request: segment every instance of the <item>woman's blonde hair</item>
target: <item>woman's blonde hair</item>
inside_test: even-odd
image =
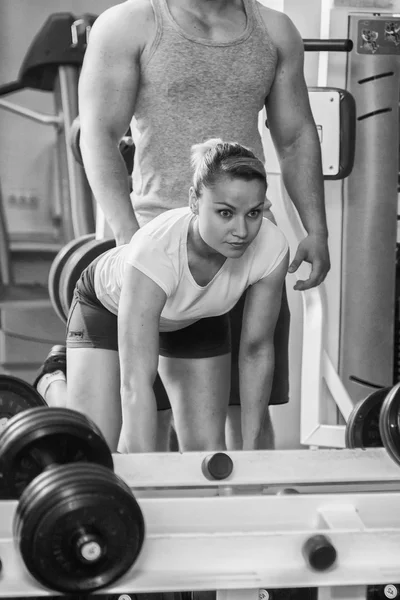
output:
[[[201,194],[203,187],[209,188],[214,185],[218,177],[223,176],[248,180],[257,179],[262,180],[267,187],[267,178],[265,169],[263,164],[254,154],[251,150],[235,142],[225,142],[221,139],[217,138],[212,138],[200,144],[193,145],[191,149],[191,163],[194,170],[193,183],[194,190],[197,195]]]

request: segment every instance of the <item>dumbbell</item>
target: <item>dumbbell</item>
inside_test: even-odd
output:
[[[71,241],[60,250],[54,259],[50,268],[48,282],[49,294],[54,310],[61,320],[66,323],[76,283],[84,270],[92,261],[103,253],[115,246],[115,240],[111,239],[95,240],[95,234],[87,234]]]
[[[63,593],[91,592],[110,585],[130,569],[139,555],[144,539],[144,522],[141,510],[129,487],[114,473],[112,456],[106,441],[95,424],[83,415],[70,409],[38,407],[20,413],[10,419],[0,436],[0,477],[4,483],[6,498],[19,500],[13,523],[14,536],[27,569],[36,580],[48,587]]]
[[[119,150],[124,161],[129,176],[133,170],[135,147],[132,136],[131,128],[129,127],[125,135],[120,141],[119,146]],[[69,139],[69,143],[75,160],[83,167],[83,163],[80,146],[80,135],[81,131],[80,124],[80,118],[78,115],[71,124]]]
[[[385,447],[389,455],[396,463],[400,464],[400,429],[399,425],[400,405],[400,382],[394,386],[383,388],[372,393],[364,399],[358,402],[354,407],[350,415],[346,425],[345,439],[347,448],[360,448]]]

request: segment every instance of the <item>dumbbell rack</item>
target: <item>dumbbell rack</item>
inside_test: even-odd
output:
[[[140,556],[129,572],[112,586],[97,593],[113,594],[197,590],[217,590],[217,600],[258,600],[259,588],[319,587],[319,600],[366,598],[366,585],[400,582],[400,468],[383,449],[347,450],[229,452],[233,465],[233,472],[224,480],[214,481],[203,467],[210,453],[113,455],[115,471],[131,488],[143,512],[146,528],[145,540]],[[27,572],[13,540],[12,525],[17,501],[0,501],[0,557],[2,564],[0,579],[0,597],[46,596],[54,593],[36,582]],[[321,572],[310,568],[303,548],[307,539],[319,534],[325,536],[337,551],[337,559],[333,566]],[[299,494],[287,493],[295,488]]]

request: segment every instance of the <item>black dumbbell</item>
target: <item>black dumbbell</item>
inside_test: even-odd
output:
[[[13,531],[26,567],[35,578],[47,587],[64,593],[91,592],[109,585],[123,575],[134,563],[141,549],[144,538],[144,523],[142,513],[130,489],[113,471],[113,460],[108,446],[97,426],[82,414],[68,409],[39,407],[27,410],[10,419],[0,437],[0,473],[7,498],[20,498],[13,524]]]

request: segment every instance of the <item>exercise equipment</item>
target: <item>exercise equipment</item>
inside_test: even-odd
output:
[[[48,280],[49,294],[54,310],[61,320],[66,323],[73,296],[74,291],[77,281],[84,270],[94,259],[98,257],[104,252],[115,246],[114,239],[95,240],[95,234],[88,234],[72,241],[62,248],[56,256],[51,266]]]
[[[206,477],[211,480],[223,480],[228,478],[232,473],[234,464],[228,454],[222,452],[218,452],[211,455],[206,458],[203,462],[202,467],[202,471],[205,476]]]
[[[1,99],[0,108],[47,126],[54,127],[57,137],[55,156],[58,176],[57,181],[59,189],[59,203],[53,208],[60,220],[61,238],[66,241],[95,230],[95,218],[91,191],[84,172],[77,164],[72,154],[68,141],[71,125],[78,112],[78,81],[90,30],[97,16],[88,13],[78,16],[68,12],[60,12],[50,15],[32,41],[22,63],[17,80],[0,86],[0,97],[25,89],[31,89],[54,94],[55,115],[47,115]]]
[[[19,542],[20,553],[29,572],[39,581],[48,587],[64,592],[87,592],[103,588],[121,577],[134,563],[141,549],[144,537],[144,522],[139,506],[127,485],[110,470],[100,465],[81,463],[61,466],[43,473],[25,490],[18,505],[14,523],[14,536]]]
[[[135,146],[133,141],[131,128],[129,127],[126,133],[122,138],[119,144],[119,149],[125,164],[128,174],[131,175],[133,168],[135,150]],[[80,118],[78,115],[72,123],[69,138],[69,143],[75,159],[81,166],[84,166],[81,154],[80,145]]]
[[[181,454],[138,454],[113,456],[116,473],[134,493],[146,526],[145,547],[124,577],[104,590],[108,598],[140,600],[142,594],[148,600],[189,600],[231,600],[257,600],[268,597],[275,600],[316,599],[316,588],[324,588],[324,598],[330,600],[341,595],[349,599],[362,597],[361,585],[365,585],[365,599],[378,600],[376,595],[388,586],[397,586],[400,563],[398,503],[400,499],[400,470],[382,447],[349,450],[226,452],[233,464],[232,474],[225,480],[211,480],[203,473],[203,466],[214,454],[210,452],[193,452]],[[47,573],[35,573],[42,568],[33,566],[35,577],[55,578],[56,569],[61,569],[60,581],[65,577],[64,565],[67,522],[73,528],[81,514],[91,514],[102,523],[107,522],[109,487],[103,476],[105,467],[81,463],[47,469],[26,488],[19,503],[8,501],[0,502],[0,557],[3,561],[1,593],[5,596],[39,596],[45,593],[39,579],[28,578],[12,538],[13,523],[17,522],[16,537],[22,531],[19,518],[25,523],[27,560],[36,561],[44,544],[34,532],[37,525],[42,533],[49,535],[43,558]],[[88,532],[80,533],[73,548],[83,548],[82,558],[98,556],[100,550]],[[321,570],[315,567],[315,553],[321,550],[331,556]],[[93,477],[106,493],[97,504],[91,491]],[[277,490],[295,488],[300,493],[277,497]],[[80,487],[87,483],[88,498]],[[63,493],[67,500],[61,507],[60,497]],[[61,568],[56,560],[60,548]],[[82,476],[74,478],[78,470]],[[343,594],[336,589],[343,586]]]
[[[77,248],[67,261],[62,271],[59,284],[61,304],[66,321],[68,315],[72,300],[75,287],[78,280],[84,269],[88,267],[93,260],[111,248],[115,247],[115,239],[106,239],[104,240],[92,240]]]
[[[84,235],[72,240],[61,249],[56,256],[51,265],[48,278],[48,289],[51,302],[54,309],[58,317],[63,321],[65,320],[65,315],[61,304],[60,293],[60,280],[63,269],[66,263],[72,254],[85,243],[94,239],[96,235],[93,233]]]
[[[390,457],[400,466],[400,383],[398,383],[388,393],[383,403],[379,419],[379,426],[383,443]]]
[[[384,445],[381,434],[379,420],[382,406],[387,395],[391,388],[387,387],[374,392],[358,402],[354,407],[350,415],[346,425],[345,437],[346,447],[351,448],[381,447]]]
[[[0,374],[0,434],[7,425],[11,418],[21,412],[34,407],[47,406],[46,402],[40,394],[30,384],[19,378],[12,376]]]
[[[361,448],[384,447],[393,461],[400,465],[400,382],[391,388],[383,388],[374,392],[356,404],[347,421],[345,436],[347,448]]]
[[[45,469],[57,465],[76,463],[82,461],[99,464],[113,471],[113,460],[108,446],[97,426],[82,414],[72,410],[63,408],[37,407],[18,414],[9,420],[1,435],[0,452],[0,469],[2,476],[2,480],[9,498],[18,498],[27,486]]]
[[[13,533],[26,567],[36,580],[55,590],[66,593],[88,592],[103,588],[122,576],[134,563],[142,547],[144,536],[144,523],[141,511],[130,489],[113,471],[113,459],[106,442],[96,425],[80,413],[67,409],[42,408],[29,409],[9,420],[0,437],[0,476],[8,499],[20,498],[13,522]]]

